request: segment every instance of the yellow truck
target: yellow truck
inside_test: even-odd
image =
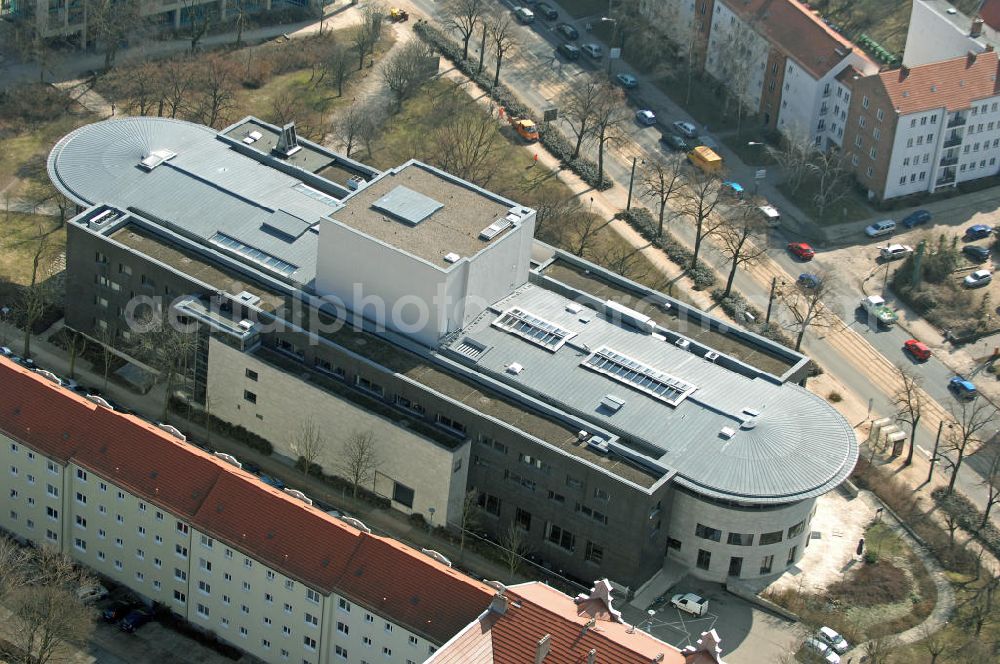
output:
[[[721,157],[711,149],[706,146],[698,146],[689,152],[687,156],[689,161],[696,167],[705,173],[710,174],[717,174],[721,172],[723,165],[723,161]]]
[[[524,139],[529,142],[534,142],[539,140],[539,134],[536,124],[529,118],[508,115],[508,121],[517,133]]]

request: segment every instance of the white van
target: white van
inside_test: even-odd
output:
[[[518,7],[513,11],[517,20],[524,24],[529,24],[534,22],[535,18],[534,12],[526,7]]]
[[[781,216],[777,209],[770,205],[763,205],[758,208],[767,226],[772,228],[780,225]]]

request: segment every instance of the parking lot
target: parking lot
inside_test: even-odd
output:
[[[655,610],[651,619],[647,612],[626,604],[621,610],[625,621],[650,632],[656,637],[681,649],[696,642],[701,633],[718,628],[725,661],[729,664],[761,664],[765,662],[777,662],[783,656],[795,651],[805,634],[800,626],[763,610],[752,604],[725,591],[720,584],[701,581],[685,576],[670,593],[693,592],[709,600],[708,612],[699,618],[674,608],[667,602]]]

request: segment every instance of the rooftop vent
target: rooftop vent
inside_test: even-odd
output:
[[[689,348],[690,344],[690,340],[683,338],[679,338],[675,341],[675,345],[685,350]]]
[[[366,184],[366,180],[362,177],[358,175],[355,175],[350,177],[347,181],[347,185],[349,189],[353,190],[357,190],[361,188]]]
[[[283,126],[274,150],[281,155],[285,157],[289,157],[302,149],[298,144],[294,122],[290,122]]]
[[[374,209],[387,214],[410,225],[415,226],[443,207],[443,204],[423,194],[398,184],[389,192],[372,203]]]
[[[704,358],[709,361],[713,362],[719,358],[720,354],[715,351],[709,351],[705,354]]]
[[[613,320],[624,322],[635,328],[650,335],[655,329],[655,324],[651,318],[637,311],[612,300],[606,300],[604,303],[607,313]]]
[[[215,452],[214,456],[238,468],[242,469],[242,464],[233,456],[229,454],[222,452]]]
[[[451,561],[446,557],[440,553],[434,550],[422,548],[421,551],[424,554],[440,563],[445,565],[451,568],[452,564]]]
[[[353,517],[348,517],[346,516],[341,519],[345,522],[359,530],[368,534],[371,534],[371,529],[367,527],[364,523],[357,519]]]
[[[106,408],[114,410],[111,404],[104,399],[96,395],[87,395],[86,398],[91,401]]]
[[[449,252],[444,256],[444,260],[449,263],[455,263],[460,260],[461,256],[457,253],[453,252]]]
[[[745,420],[741,425],[741,429],[746,430],[751,430],[755,428],[758,421],[756,417]]]
[[[583,309],[582,305],[576,303],[570,302],[565,307],[566,311],[572,314],[579,314]]]
[[[247,291],[241,291],[236,297],[240,302],[249,305],[255,305],[262,301],[260,297]]]
[[[752,417],[756,417],[756,416],[760,415],[760,411],[749,407],[742,408],[743,413]]]
[[[615,413],[625,405],[625,400],[613,395],[609,394],[604,396],[600,402],[600,406]]]
[[[506,365],[506,371],[511,374],[518,375],[523,372],[524,368],[521,364],[514,362]]]
[[[183,434],[176,428],[171,425],[162,423],[156,423],[156,426],[160,429],[170,434],[183,441],[186,441],[186,436]]]
[[[580,430],[577,434],[577,440],[580,441],[584,441],[588,439],[590,435],[586,430]]]
[[[263,136],[261,132],[255,130],[249,132],[243,140],[242,142],[246,144],[250,144],[254,143],[262,138]]]
[[[481,231],[479,235],[480,239],[488,241],[493,239],[505,230],[511,227],[513,222],[508,214],[508,217],[498,219]]]
[[[603,453],[607,453],[609,449],[608,441],[598,436],[594,436],[587,441],[588,448]]]
[[[140,161],[139,165],[146,171],[151,171],[158,166],[176,156],[176,153],[166,150],[155,150],[152,151]]]
[[[239,321],[238,326],[245,331],[249,331],[253,329],[254,325],[252,321],[246,319],[242,319],[244,320]]]
[[[719,435],[723,438],[728,440],[732,438],[736,434],[736,430],[730,427],[723,427],[720,431]]]

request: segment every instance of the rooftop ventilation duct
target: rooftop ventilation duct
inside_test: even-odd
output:
[[[294,122],[290,122],[282,127],[277,143],[274,150],[281,155],[285,157],[289,157],[302,149],[298,144]]]
[[[166,150],[153,150],[139,162],[140,167],[147,171],[151,171],[161,164],[175,157],[176,153]]]

